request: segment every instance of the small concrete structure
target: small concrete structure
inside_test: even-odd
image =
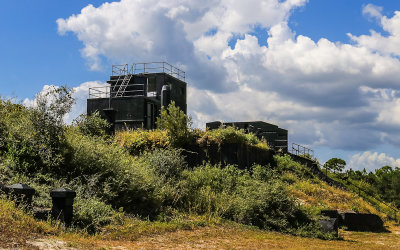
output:
[[[332,218],[337,218],[339,217],[339,213],[338,210],[334,210],[329,209],[325,210],[321,210],[321,215],[326,216]]]
[[[325,210],[321,210],[321,215],[331,218],[333,218],[337,219],[338,224],[339,228],[342,224],[343,223],[342,218],[340,215],[338,210],[332,209],[329,209]]]
[[[22,205],[26,206],[27,208],[31,208],[33,195],[35,194],[35,189],[26,184],[22,184],[18,183],[20,184],[16,184],[10,185],[5,187],[6,193],[7,193],[9,198],[14,199],[17,206]]]
[[[50,192],[50,195],[52,198],[53,205],[51,213],[53,219],[57,219],[63,221],[66,225],[70,225],[72,221],[73,215],[73,201],[76,196],[76,192],[66,188],[59,188]]]
[[[341,215],[343,222],[343,226],[346,226],[348,230],[361,231],[370,231],[374,232],[385,231],[384,224],[382,220],[379,216],[375,214],[359,213],[342,213],[339,215]]]
[[[334,236],[338,237],[338,219],[334,218],[330,218],[328,219],[320,219],[318,222],[319,224],[323,230],[325,232],[334,234]]]

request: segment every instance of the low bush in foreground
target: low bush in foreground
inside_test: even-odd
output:
[[[251,173],[245,170],[240,170],[233,166],[227,166],[223,168],[219,166],[204,165],[190,170],[186,170],[182,173],[182,177],[179,186],[181,196],[178,201],[179,206],[183,207],[187,211],[218,217],[229,219],[244,224],[256,226],[263,229],[270,229],[285,232],[297,233],[301,228],[308,227],[318,230],[313,221],[306,212],[302,210],[289,193],[285,185],[277,178],[273,178],[267,173],[267,169],[261,166],[256,166]]]

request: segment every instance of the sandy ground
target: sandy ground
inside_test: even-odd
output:
[[[330,241],[298,237],[278,233],[247,229],[218,227],[205,227],[200,229],[179,231],[156,235],[142,237],[134,241],[107,241],[95,238],[83,239],[64,240],[56,239],[38,239],[28,242],[33,248],[40,249],[356,249],[400,249],[400,227],[396,227],[390,228],[391,233],[378,233],[356,232],[340,231],[340,235],[344,240]]]

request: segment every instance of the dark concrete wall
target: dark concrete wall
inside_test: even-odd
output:
[[[115,120],[115,129],[118,130],[130,128],[146,128],[146,119],[148,118],[147,111],[148,107],[147,103],[152,103],[153,105],[154,118],[155,118],[159,115],[160,105],[160,101],[141,96],[132,96],[130,97],[120,97],[111,99],[111,107],[116,111]],[[88,115],[90,115],[97,111],[99,112],[102,117],[106,117],[106,116],[103,110],[109,108],[109,98],[98,98],[94,99],[87,99],[87,111]],[[152,126],[149,128],[154,128],[155,119],[152,120]]]
[[[361,231],[385,231],[384,224],[382,220],[379,216],[375,214],[357,213],[341,213],[343,225],[347,227],[348,230]]]
[[[160,72],[162,73],[154,73],[133,75],[128,84],[132,86],[126,86],[126,91],[129,91],[123,96],[128,96],[147,95],[143,92],[128,92],[130,91],[143,89],[143,86],[134,86],[133,84],[145,84],[145,90],[149,89],[156,94],[154,97],[148,97],[152,99],[160,100],[161,92],[163,85],[169,85],[171,89],[171,100],[175,102],[176,106],[177,106],[183,111],[187,114],[187,83],[180,80],[168,74]],[[111,76],[109,82],[113,88],[116,84],[115,91],[119,88],[118,87],[122,82],[123,76],[117,83],[118,76]],[[149,83],[149,85],[146,84]]]
[[[185,158],[189,165],[194,166],[202,164],[204,161],[209,162],[213,164],[232,165],[237,165],[241,169],[249,169],[255,164],[276,166],[273,156],[275,151],[271,150],[260,149],[253,146],[249,146],[242,144],[237,144],[231,143],[229,144],[225,144],[220,146],[216,144],[211,144],[203,147],[196,145],[192,145],[184,147],[185,149],[183,152]]]

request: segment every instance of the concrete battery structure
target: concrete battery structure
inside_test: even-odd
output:
[[[109,121],[113,126],[112,130],[132,129],[137,128],[153,129],[156,127],[155,122],[160,113],[161,107],[166,106],[172,101],[186,114],[187,110],[187,86],[185,72],[165,62],[154,62],[150,63],[134,63],[131,67],[127,64],[123,65],[113,65],[112,70],[112,75],[107,83],[110,85],[104,87],[90,88],[87,103],[87,114],[90,115],[97,111],[101,116]]]

